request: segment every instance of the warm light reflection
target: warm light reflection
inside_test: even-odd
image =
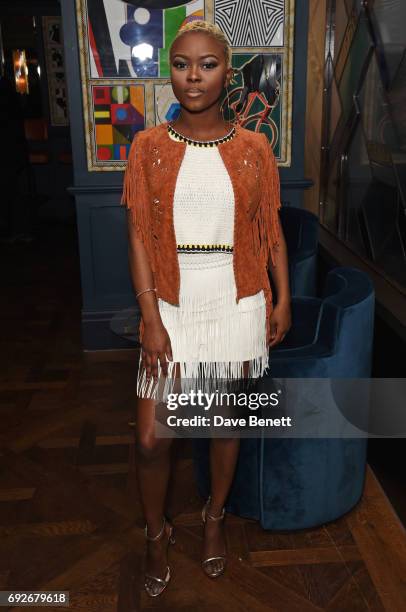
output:
[[[14,71],[16,87],[16,91],[21,94],[29,94],[28,73],[28,68],[27,64],[25,50],[13,50],[13,59]]]

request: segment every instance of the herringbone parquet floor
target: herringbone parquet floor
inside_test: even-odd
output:
[[[0,392],[0,590],[69,590],[71,611],[125,612],[148,609],[203,612],[253,611],[310,612],[404,611],[406,599],[406,539],[404,530],[370,469],[363,498],[358,507],[337,522],[297,533],[266,532],[255,522],[227,515],[229,561],[226,574],[217,580],[210,580],[200,571],[201,537],[200,510],[203,502],[196,492],[189,442],[179,442],[174,448],[174,471],[168,499],[168,512],[177,528],[177,544],[169,550],[173,577],[163,596],[151,600],[142,590],[144,538],[143,523],[135,480],[133,415],[136,353],[82,354],[80,326],[80,285],[75,237],[72,228],[47,228],[32,245],[2,247],[2,275],[7,297],[1,301],[2,338]]]

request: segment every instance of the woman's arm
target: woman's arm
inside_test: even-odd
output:
[[[271,347],[281,342],[291,326],[291,309],[290,305],[291,299],[289,283],[289,275],[287,247],[280,221],[278,215],[279,235],[279,239],[278,243],[272,247],[272,257],[274,264],[271,260],[269,268],[276,289],[277,297],[277,303],[271,314],[270,321],[270,325],[271,341],[269,346]]]
[[[280,303],[290,304],[291,299],[289,283],[289,276],[288,259],[287,246],[279,218],[278,222],[279,226],[279,244],[272,246],[274,264],[270,261],[269,269],[271,272],[277,294],[277,302]]]
[[[266,255],[265,264],[270,271],[275,285],[277,296],[277,303],[270,316],[270,347],[274,346],[281,342],[291,326],[291,315],[288,258],[286,242],[280,220],[279,211],[281,207],[280,178],[276,159],[270,142],[264,133],[263,138],[265,146],[265,170],[263,188],[262,210],[260,213],[265,230],[265,238],[264,242]]]
[[[151,376],[158,377],[158,358],[165,377],[167,373],[167,363],[166,356],[172,361],[172,352],[170,338],[161,320],[155,291],[148,291],[139,296],[138,300],[144,325],[144,329],[142,345],[142,359],[146,372],[147,381]],[[131,278],[135,293],[155,287],[153,275],[144,244],[137,234],[136,228],[132,220],[131,211],[127,211],[128,243],[128,253]]]
[[[136,132],[130,150],[124,180],[121,204],[127,206],[128,252],[132,283],[136,294],[146,289],[151,289],[155,288],[153,273],[148,255],[151,251],[151,227],[150,200],[144,170],[141,136],[143,132]],[[163,372],[167,376],[167,366],[166,355],[172,361],[172,353],[170,339],[160,317],[156,295],[156,291],[148,291],[139,296],[138,300],[141,310],[144,328],[142,338],[142,361],[146,371],[146,376],[149,381],[151,375],[158,377],[158,359]]]

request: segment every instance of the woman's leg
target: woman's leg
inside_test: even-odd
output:
[[[210,446],[211,495],[211,502],[207,509],[211,515],[216,517],[220,515],[230,489],[233,480],[240,447],[240,438],[238,436],[234,438],[212,438]],[[204,553],[204,559],[214,556],[223,554],[225,547],[224,522],[207,520],[205,524]],[[223,563],[221,560],[215,560],[207,564],[209,572],[214,572],[219,571]],[[244,364],[244,379],[248,376],[248,364],[247,360]]]
[[[153,537],[159,533],[162,527],[165,501],[171,465],[171,450],[172,438],[156,438],[155,433],[155,414],[156,400],[152,399],[137,398],[136,415],[136,468],[138,485],[143,512],[148,532],[148,536]],[[167,565],[166,552],[170,525],[166,524],[166,534],[156,542],[147,541],[146,573],[161,578],[165,577]],[[178,364],[174,375],[178,378]]]

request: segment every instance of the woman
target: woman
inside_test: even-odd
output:
[[[122,202],[128,207],[129,257],[132,280],[141,310],[140,338],[142,347],[137,385],[137,476],[146,526],[147,549],[145,587],[149,595],[158,596],[169,583],[170,571],[167,561],[167,544],[174,543],[173,526],[165,519],[164,506],[170,467],[170,439],[155,437],[156,380],[173,384],[185,379],[201,384],[208,378],[233,380],[261,377],[267,368],[269,348],[279,343],[290,328],[290,301],[286,247],[277,212],[280,207],[278,174],[275,159],[266,137],[224,121],[220,109],[223,90],[232,79],[231,50],[225,37],[217,26],[198,19],[180,29],[170,48],[171,87],[182,108],[178,120],[138,132],[131,148],[125,178]],[[233,479],[239,448],[239,437],[231,438],[212,438],[210,451],[211,494],[202,511],[204,528],[203,571],[213,579],[224,572],[226,559],[224,524],[224,505]],[[273,277],[278,294],[278,304],[272,309],[267,266],[271,257]]]

